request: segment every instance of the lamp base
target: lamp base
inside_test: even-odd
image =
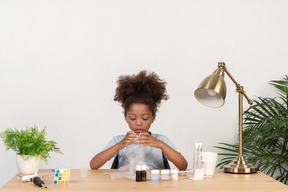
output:
[[[225,166],[224,167],[224,172],[229,173],[233,173],[237,174],[242,173],[246,174],[247,173],[256,173],[258,171],[258,167],[253,165],[246,160],[245,160],[244,156],[238,156],[233,162]]]

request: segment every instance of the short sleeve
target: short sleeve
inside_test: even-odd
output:
[[[172,142],[169,140],[167,136],[159,134],[153,134],[152,132],[152,136],[164,142],[173,149],[179,153],[179,152]],[[166,155],[164,154],[167,159],[168,159]]]
[[[124,137],[124,135],[120,135],[113,137],[112,140],[111,139],[107,146],[103,149],[103,151],[113,146],[121,141]],[[110,160],[115,157],[115,156],[117,153],[111,157]]]

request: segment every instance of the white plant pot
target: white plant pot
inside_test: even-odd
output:
[[[35,157],[31,157],[27,155],[25,155],[21,156],[17,154],[16,157],[16,163],[19,173],[28,174],[34,174],[37,169],[39,169],[40,165],[41,158],[36,159]]]

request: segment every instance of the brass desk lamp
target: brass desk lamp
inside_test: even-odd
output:
[[[236,90],[239,94],[238,99],[239,97],[239,154],[237,158],[233,162],[228,165],[224,166],[224,172],[233,173],[255,173],[258,171],[258,167],[254,166],[245,159],[243,155],[243,147],[242,143],[243,143],[242,137],[243,127],[243,94],[251,106],[252,102],[245,93],[243,86],[239,85],[227,70],[224,62],[218,62],[218,69],[214,71],[214,73],[210,75],[203,80],[195,91],[194,94],[197,100],[204,105],[210,107],[217,108],[223,106],[225,101],[226,93],[226,85],[224,79],[224,71],[236,85]]]

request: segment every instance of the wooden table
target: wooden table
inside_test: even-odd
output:
[[[215,175],[212,177],[201,180],[191,180],[186,176],[180,176],[178,181],[161,181],[157,182],[153,181],[139,182],[128,178],[112,179],[107,172],[114,172],[118,170],[105,170],[101,169],[97,170],[89,170],[87,178],[81,178],[79,169],[71,170],[70,184],[53,184],[51,170],[40,170],[38,175],[44,175],[51,174],[51,176],[47,176],[43,179],[48,189],[41,188],[30,182],[26,183],[19,181],[17,176],[14,177],[0,189],[0,192],[7,192],[5,191],[14,192],[49,191],[117,191],[121,191],[125,192],[130,191],[152,191],[161,192],[178,191],[204,191],[239,192],[247,192],[251,191],[256,192],[288,192],[288,186],[285,185],[275,180],[260,172],[253,174],[233,174],[225,173],[221,170],[216,170]]]

